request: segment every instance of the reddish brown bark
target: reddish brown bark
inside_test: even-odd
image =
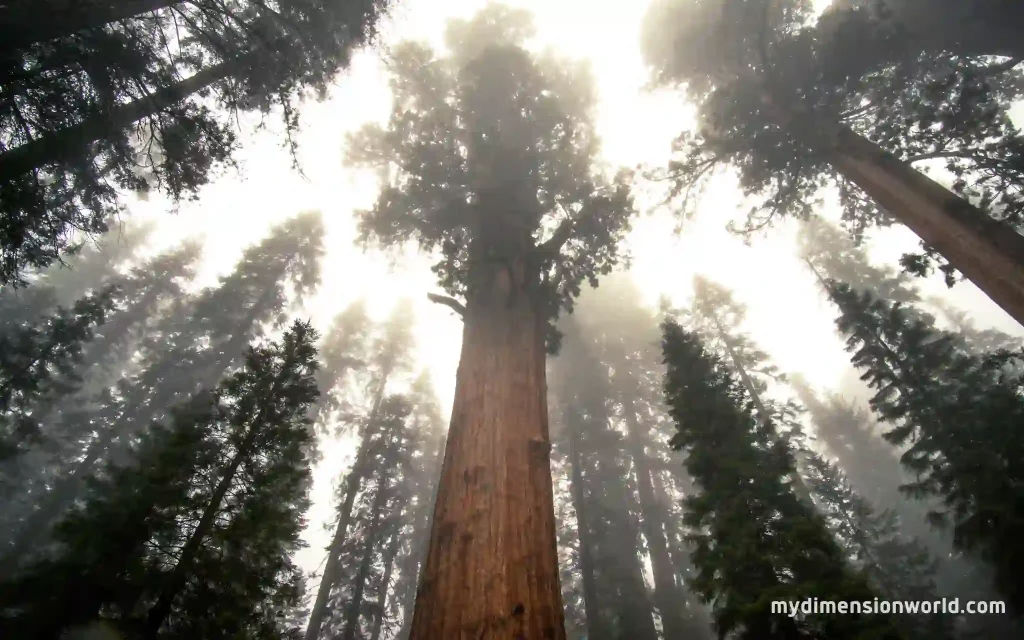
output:
[[[564,640],[565,634],[557,562],[546,395],[544,327],[521,261],[510,266],[492,272],[471,290],[464,319],[464,333],[449,434],[435,508],[429,549],[415,608],[411,640]]]
[[[829,155],[831,164],[925,242],[940,252],[947,260],[1017,321],[1024,325],[1024,238],[1011,227],[994,219],[944,187],[851,130],[845,127],[838,129],[835,146]]]

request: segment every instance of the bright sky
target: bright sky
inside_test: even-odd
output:
[[[275,120],[267,119],[268,131],[253,135],[242,133],[241,172],[230,170],[203,191],[199,202],[182,204],[178,213],[168,214],[169,204],[161,197],[130,203],[133,213],[159,222],[155,252],[195,233],[208,238],[201,284],[212,284],[218,276],[230,271],[244,248],[264,238],[270,226],[305,210],[321,210],[327,227],[323,283],[304,311],[322,331],[328,327],[331,317],[357,298],[365,297],[375,318],[384,319],[397,297],[412,296],[418,309],[419,362],[430,371],[445,415],[450,411],[462,327],[449,309],[426,302],[426,293],[437,290],[425,260],[411,255],[393,269],[383,257],[353,248],[355,210],[371,205],[377,188],[374,176],[349,170],[342,166],[344,135],[368,121],[385,122],[391,104],[382,62],[377,50],[361,51],[325,102],[307,104],[302,108],[301,160],[306,179],[293,171]],[[632,273],[652,306],[665,293],[678,305],[686,304],[693,275],[699,272],[727,286],[750,308],[747,326],[783,371],[803,373],[819,388],[836,388],[849,372],[848,361],[831,323],[832,313],[794,252],[795,226],[783,225],[749,247],[723,229],[730,216],[739,217],[741,198],[727,177],[706,192],[696,218],[679,238],[672,233],[674,222],[664,214],[639,219],[628,242],[634,256]],[[604,160],[613,165],[661,164],[666,160],[673,137],[685,126],[690,112],[676,95],[643,93],[646,76],[639,53],[640,24],[648,2],[612,0],[509,0],[507,4],[525,7],[535,14],[539,42],[570,57],[590,60],[600,89],[599,131],[604,141]],[[382,48],[406,38],[427,40],[440,47],[445,22],[451,17],[469,17],[485,4],[482,0],[402,0],[383,30]],[[324,442],[324,459],[314,473],[313,506],[300,565],[311,571],[321,563],[329,535],[320,528],[333,514],[332,483],[352,455],[348,442]],[[938,279],[926,283],[927,292],[945,295],[984,323],[1024,336],[1024,331],[971,285],[961,284],[950,294]],[[916,247],[916,240],[905,230],[882,233],[873,245],[876,258],[894,263],[902,252]]]

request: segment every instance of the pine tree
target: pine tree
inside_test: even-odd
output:
[[[110,215],[118,210],[118,189],[148,190],[152,183],[176,200],[195,196],[217,167],[231,162],[238,145],[233,130],[237,123],[227,115],[239,111],[280,112],[294,154],[293,134],[298,130],[297,102],[312,92],[322,98],[336,72],[347,65],[352,51],[370,38],[386,5],[382,0],[362,0],[340,3],[250,0],[147,1],[81,8],[64,0],[49,0],[50,10],[40,6],[27,13],[17,4],[0,9],[6,17],[0,40],[0,80],[10,98],[0,105],[0,129],[5,145],[0,157],[0,217],[4,222],[0,240],[0,283],[21,283],[24,268],[48,266],[78,241],[75,230],[94,235],[107,231]],[[61,23],[59,15],[69,16],[70,23]]]
[[[36,564],[5,591],[4,612],[14,611],[14,624],[38,638],[55,637],[63,629],[99,617],[114,621],[124,630],[145,637],[221,637],[252,638],[283,637],[280,622],[284,609],[297,605],[299,572],[289,559],[298,546],[309,481],[308,452],[313,443],[306,412],[315,398],[316,334],[307,323],[295,322],[278,342],[249,349],[244,368],[227,377],[213,392],[202,392],[173,413],[169,428],[157,426],[143,436],[136,451],[136,464],[112,465],[95,481],[84,506],[76,507],[57,526],[58,556]],[[74,576],[56,589],[44,587],[55,575]]]
[[[936,602],[939,598],[935,584],[936,561],[921,543],[902,534],[898,516],[892,511],[876,512],[874,508],[851,488],[844,474],[833,463],[809,451],[805,454],[808,482],[812,494],[830,529],[851,562],[861,569],[879,596],[891,600]],[[929,639],[951,639],[953,635],[953,618],[939,611],[929,615],[922,614],[893,619],[910,638]]]
[[[43,321],[0,334],[0,463],[16,456],[41,438],[41,429],[38,417],[32,410],[33,405],[72,393],[82,380],[75,369],[82,362],[85,345],[94,338],[97,327],[103,324],[117,303],[120,292],[115,288],[107,288],[77,302],[72,309],[59,308],[53,316]]]
[[[1015,540],[1022,535],[1019,492],[1014,489],[1024,471],[1020,467],[1023,440],[1018,427],[1024,407],[1021,398],[1020,352],[1000,351],[980,356],[963,352],[952,335],[936,329],[930,316],[911,316],[901,306],[873,298],[869,293],[852,291],[847,285],[827,280],[828,294],[842,313],[836,325],[846,337],[853,364],[863,372],[863,377],[876,392],[870,403],[881,419],[893,426],[884,436],[892,443],[908,447],[900,460],[917,479],[905,486],[908,494],[941,496],[945,509],[935,513],[935,521],[951,523],[955,547],[976,553],[994,565],[996,586],[1015,610],[1024,605],[1024,593],[1019,578],[1024,561]]]
[[[672,444],[687,453],[686,466],[700,490],[687,498],[687,521],[696,548],[693,558],[698,571],[695,589],[713,607],[718,636],[757,639],[814,637],[843,638],[902,638],[885,616],[845,615],[808,615],[801,619],[771,614],[769,602],[780,600],[798,601],[815,596],[821,600],[870,600],[875,596],[864,578],[846,565],[845,558],[820,517],[795,495],[785,479],[795,471],[789,443],[779,438],[770,421],[756,419],[747,390],[735,381],[720,359],[707,353],[698,337],[670,320],[665,323],[663,349],[668,370],[665,380],[666,398],[678,430]]]
[[[441,250],[434,271],[450,298],[437,297],[464,316],[464,333],[450,430],[433,522],[433,530],[411,634],[413,640],[469,634],[484,640],[514,636],[565,638],[558,575],[545,392],[545,339],[552,335],[550,323],[561,307],[569,307],[583,282],[608,272],[619,258],[616,242],[627,225],[632,205],[625,179],[610,183],[596,171],[596,147],[591,116],[595,88],[584,67],[529,53],[522,47],[532,31],[528,15],[492,4],[471,20],[451,22],[445,38],[451,56],[441,58],[424,45],[408,44],[394,48],[391,63],[395,107],[387,129],[372,125],[350,140],[351,161],[363,167],[401,167],[360,222],[364,238],[391,247],[415,240],[425,249]]]
[[[168,409],[200,389],[214,386],[224,374],[240,364],[250,341],[261,336],[267,325],[278,327],[287,320],[283,313],[289,288],[299,300],[318,284],[323,224],[318,214],[304,214],[275,228],[268,239],[246,251],[233,273],[221,278],[219,286],[208,288],[195,297],[175,300],[139,345],[137,358],[140,364],[112,387],[101,391],[84,411],[62,417],[64,434],[78,434],[62,444],[61,450],[55,452],[50,478],[40,478],[40,486],[15,498],[28,502],[28,508],[12,527],[16,532],[6,554],[6,563],[24,562],[29,549],[40,542],[49,525],[77,496],[83,479],[92,473],[99,461],[115,459],[129,448],[143,426],[164,417]]]
[[[645,31],[645,56],[656,69],[656,82],[685,85],[700,111],[701,132],[685,132],[677,142],[678,154],[669,167],[674,195],[690,194],[710,176],[719,162],[729,162],[739,169],[740,186],[746,194],[764,197],[747,224],[747,232],[760,228],[783,216],[807,218],[822,187],[845,180],[864,193],[855,199],[875,202],[866,216],[874,217],[881,210],[909,228],[1013,316],[1024,323],[1024,239],[1010,226],[985,210],[991,203],[972,203],[963,189],[949,190],[913,167],[888,136],[864,123],[876,121],[879,131],[907,116],[895,109],[881,109],[867,117],[872,102],[865,100],[865,76],[840,73],[835,67],[846,60],[831,48],[832,34],[813,26],[810,1],[694,2],[666,0],[650,10]],[[928,117],[918,117],[923,134],[945,139],[966,139],[976,147],[983,147],[991,137],[988,130],[930,127],[943,116],[933,110]],[[907,82],[893,93],[907,95],[923,91],[919,82]],[[982,174],[993,170],[988,158],[981,157],[974,170]],[[992,106],[1006,118],[1007,101]],[[1017,133],[1004,127],[1002,133],[1015,139]],[[1024,178],[1011,164],[1006,172]],[[898,60],[878,72],[889,73]],[[955,112],[959,102],[947,107]]]

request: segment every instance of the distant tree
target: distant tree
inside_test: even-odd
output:
[[[15,629],[32,637],[55,637],[62,630],[98,617],[114,620],[125,631],[145,637],[220,637],[253,638],[284,637],[280,622],[284,609],[297,605],[299,571],[288,559],[298,546],[309,483],[308,452],[313,442],[305,412],[316,397],[316,334],[308,324],[295,322],[279,342],[249,349],[244,368],[226,378],[213,392],[202,392],[173,413],[169,428],[158,425],[141,438],[133,464],[111,465],[91,482],[91,491],[83,506],[73,508],[57,527],[58,556],[38,563],[4,589],[4,612],[13,612]]]
[[[665,395],[678,430],[672,444],[687,453],[686,464],[698,490],[687,498],[687,520],[696,549],[692,557],[698,572],[695,589],[712,607],[719,637],[760,639],[809,637],[848,638],[903,638],[888,618],[880,615],[808,615],[798,619],[771,613],[769,602],[779,600],[871,600],[876,596],[863,576],[848,566],[842,550],[834,541],[823,520],[791,490],[786,479],[794,473],[794,462],[789,443],[777,434],[771,422],[757,419],[745,387],[737,383],[719,358],[707,353],[698,337],[669,319],[664,326],[664,352],[667,368]]]
[[[1019,426],[1024,410],[1020,361],[1024,352],[999,351],[983,355],[966,354],[953,336],[935,328],[930,315],[910,315],[899,305],[879,300],[835,281],[824,282],[830,298],[840,311],[837,327],[846,336],[853,363],[876,393],[870,403],[881,419],[893,426],[884,436],[891,442],[907,447],[900,460],[917,479],[904,487],[909,494],[941,496],[945,510],[933,513],[936,523],[952,523],[955,547],[976,553],[994,566],[996,586],[1014,609],[1024,605],[1024,589],[1019,581],[1024,561],[1016,541],[1022,533],[1021,497],[1017,487],[1024,471],[1021,467],[1024,442]]]
[[[411,635],[412,640],[470,634],[485,640],[519,634],[530,637],[564,638],[558,577],[545,392],[545,339],[554,337],[550,321],[575,298],[583,281],[608,272],[618,260],[617,240],[626,228],[633,207],[625,179],[609,182],[599,170],[592,118],[594,87],[586,67],[528,53],[522,45],[531,33],[529,15],[492,4],[471,20],[451,22],[445,38],[451,56],[439,57],[425,45],[407,44],[394,48],[390,66],[395,106],[388,127],[370,126],[350,140],[350,159],[355,165],[394,169],[374,208],[362,216],[363,237],[389,247],[416,241],[423,249],[441,251],[434,269],[445,292],[466,302],[435,296],[463,315],[464,335],[451,424],[433,523],[433,531]]]
[[[844,474],[835,465],[819,455],[808,453],[805,458],[809,488],[829,527],[852,564],[860,569],[880,596],[890,600],[935,602],[939,599],[935,580],[936,562],[926,548],[915,539],[902,535],[898,516],[890,510],[878,512],[848,484]],[[940,610],[929,615],[923,614],[894,618],[895,623],[911,638],[940,640],[953,638],[954,618]]]
[[[9,331],[0,332],[0,463],[14,457],[39,440],[42,434],[38,418],[32,410],[34,405],[72,393],[82,380],[75,368],[82,363],[84,346],[93,338],[98,327],[105,322],[118,301],[119,291],[115,288],[107,288],[95,294],[80,300],[70,309],[59,308],[52,317]]]
[[[674,195],[692,194],[722,162],[736,166],[743,192],[763,198],[746,224],[746,232],[761,228],[781,216],[808,217],[822,188],[837,184],[858,230],[878,219],[881,212],[904,224],[1018,320],[1024,322],[1024,241],[999,214],[1006,202],[1017,200],[1024,181],[1020,163],[1021,138],[1005,114],[1010,105],[984,86],[984,81],[998,82],[1013,69],[976,61],[976,74],[992,77],[961,84],[959,92],[942,85],[950,76],[949,69],[906,75],[902,55],[865,69],[856,64],[863,55],[863,41],[841,51],[836,25],[814,25],[811,2],[805,0],[732,2],[717,0],[697,3],[669,0],[656,4],[646,17],[644,52],[660,84],[683,84],[700,111],[700,131],[684,133],[677,141],[677,153],[668,170]],[[948,149],[956,181],[951,191],[913,167],[910,161],[943,158]],[[993,138],[1004,142],[1004,149],[994,149]],[[927,270],[918,258],[918,271]]]
[[[23,284],[23,269],[46,266],[76,243],[75,230],[94,235],[107,230],[109,216],[117,210],[118,189],[148,190],[152,183],[175,199],[194,197],[216,166],[231,162],[236,143],[232,113],[252,110],[281,112],[293,153],[298,121],[296,102],[311,91],[323,98],[336,71],[347,65],[351,53],[371,36],[386,4],[381,0],[357,0],[341,3],[250,0],[137,0],[122,3],[94,2],[88,7],[62,0],[49,0],[27,12],[18,2],[0,9],[0,80],[7,96],[0,103],[0,220],[0,283]]]
[[[62,447],[54,453],[46,474],[36,479],[35,486],[13,497],[20,506],[11,525],[13,543],[6,549],[5,563],[25,562],[29,549],[43,541],[50,523],[77,497],[84,479],[94,472],[99,462],[116,458],[131,445],[145,425],[164,417],[171,406],[188,398],[199,389],[213,387],[224,374],[240,365],[250,341],[263,335],[266,325],[279,328],[288,320],[285,311],[289,289],[299,300],[316,286],[319,280],[319,260],[322,253],[322,222],[319,214],[304,214],[275,228],[264,242],[247,250],[234,271],[221,279],[219,285],[200,292],[197,296],[174,300],[144,337],[135,356],[138,364],[112,387],[101,390],[83,410],[61,415]]]

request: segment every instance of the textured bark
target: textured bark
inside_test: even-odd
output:
[[[97,114],[77,124],[55,132],[49,132],[31,141],[14,147],[0,154],[0,175],[17,176],[48,165],[67,161],[86,151],[89,145],[103,139],[111,137],[139,120],[153,115],[226,78],[242,69],[241,58],[220,63],[202,70],[190,77],[175,84],[160,88],[147,96],[126,104],[116,106],[108,112]]]
[[[676,582],[674,569],[668,549],[664,531],[665,521],[664,514],[658,503],[653,486],[650,467],[645,449],[646,431],[638,421],[633,401],[626,400],[624,409],[628,430],[627,440],[634,466],[642,518],[641,525],[650,553],[654,585],[654,599],[662,621],[665,640],[683,640],[690,637],[690,630],[681,614],[685,607],[685,599]]]
[[[411,638],[415,640],[565,640],[565,633],[558,573],[546,397],[544,325],[528,285],[523,262],[514,260],[510,266],[486,274],[471,288],[465,317],[462,348],[447,446],[434,514],[430,546],[415,609]]]
[[[1024,238],[1011,227],[993,218],[868,140],[843,126],[837,132],[835,145],[828,155],[831,164],[847,178],[856,184],[892,215],[945,257],[951,265],[961,272],[1018,322],[1024,324]]]
[[[140,14],[161,9],[175,4],[179,4],[184,0],[46,0],[42,2],[22,0],[10,0],[0,10],[0,55],[42,42],[74,34],[87,29],[97,28],[109,23],[130,18]]]
[[[595,578],[590,523],[588,518],[581,457],[579,449],[580,443],[578,416],[569,416],[570,441],[569,448],[571,469],[570,484],[571,497],[577,520],[577,533],[579,544],[579,557],[583,588],[585,610],[588,638],[595,640],[603,640],[605,633],[600,621],[601,607]]]

